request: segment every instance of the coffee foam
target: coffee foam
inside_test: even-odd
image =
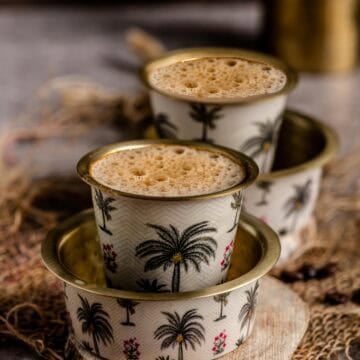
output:
[[[142,195],[171,197],[207,194],[227,189],[241,182],[244,177],[244,169],[229,158],[209,151],[199,150],[189,147],[173,145],[158,145],[136,149],[119,151],[109,154],[93,163],[90,170],[92,177],[100,183],[114,189],[129,193]]]
[[[199,99],[237,99],[242,100],[254,96],[275,93],[281,90],[284,86],[286,82],[286,75],[280,70],[268,64],[238,58],[222,57],[209,57],[198,59],[179,62],[162,67],[157,68],[149,74],[149,81],[152,86],[157,89],[173,95],[187,96]]]

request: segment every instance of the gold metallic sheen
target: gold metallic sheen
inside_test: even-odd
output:
[[[176,301],[211,297],[219,294],[236,290],[251,283],[267,274],[277,262],[280,254],[280,245],[278,236],[268,225],[248,214],[242,214],[231,266],[229,273],[229,280],[223,284],[196,291],[176,293],[146,293],[113,289],[104,287],[102,277],[103,269],[97,263],[101,264],[99,246],[96,240],[96,229],[93,210],[87,210],[62,223],[50,232],[42,244],[41,253],[44,264],[55,276],[69,285],[97,295],[140,301]],[[82,262],[90,265],[85,267],[80,264]],[[78,272],[81,276],[75,275]]]
[[[336,132],[330,127],[312,117],[303,114],[295,111],[286,110],[282,127],[280,133],[275,161],[273,169],[270,173],[260,174],[258,181],[269,180],[286,177],[315,168],[320,168],[330,161],[335,155],[339,147],[339,142]]]

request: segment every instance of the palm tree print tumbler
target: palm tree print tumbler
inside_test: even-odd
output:
[[[78,172],[82,179],[92,187],[92,196],[98,236],[103,256],[103,267],[107,284],[110,288],[146,292],[171,292],[199,290],[216,284],[226,277],[228,269],[221,266],[225,248],[234,240],[235,232],[227,231],[237,224],[240,211],[241,202],[237,201],[238,194],[254,182],[259,171],[253,160],[241,153],[211,144],[166,139],[168,140],[146,140],[132,141],[114,144],[95,150],[84,156],[78,163]]]
[[[190,346],[194,351],[198,345],[200,347],[205,340],[205,329],[201,322],[203,318],[196,309],[186,311],[181,317],[177,311],[173,313],[167,312],[163,312],[168,323],[157,328],[154,334],[155,341],[163,339],[161,345],[161,351],[170,347],[178,347],[178,355],[177,360],[184,360],[184,351],[187,351]]]

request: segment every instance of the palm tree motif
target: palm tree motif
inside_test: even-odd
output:
[[[244,337],[242,336],[237,340],[235,345],[238,347],[243,344],[244,340]]]
[[[233,230],[237,228],[239,219],[239,216],[242,204],[243,198],[241,191],[240,191],[233,194],[232,195],[234,201],[232,202],[231,203],[231,208],[235,210],[236,210],[232,227],[227,231],[229,233],[233,231]]]
[[[92,347],[88,341],[82,341],[80,345],[81,349],[82,349],[87,352],[91,353],[93,352],[93,348]]]
[[[223,115],[221,113],[222,107],[217,105],[215,106],[211,106],[200,103],[193,103],[190,105],[191,109],[189,113],[190,116],[194,121],[202,123],[202,135],[199,140],[206,142],[212,142],[214,141],[208,138],[208,129],[216,129],[215,121],[220,119]]]
[[[299,214],[301,213],[308,204],[310,200],[311,196],[311,188],[312,180],[308,179],[305,184],[301,185],[294,185],[293,187],[295,192],[293,196],[288,199],[284,205],[284,210],[286,211],[285,218],[289,218],[289,217],[293,216],[293,220],[291,228],[293,232],[295,230]]]
[[[135,312],[135,307],[140,304],[139,303],[129,299],[117,299],[117,303],[123,308],[126,310],[126,320],[120,323],[125,326],[135,326],[135,323],[131,322],[130,319],[131,315],[134,315],[136,311]]]
[[[213,321],[219,321],[225,319],[227,316],[223,314],[223,309],[228,303],[228,296],[229,296],[231,292],[227,292],[217,295],[216,295],[213,297],[214,301],[220,303],[220,312],[219,316]],[[225,281],[223,281],[218,284],[218,285],[223,283]]]
[[[255,204],[258,206],[264,206],[268,204],[267,200],[267,196],[270,192],[271,186],[274,184],[270,181],[262,180],[264,181],[258,181],[256,184],[257,187],[262,190],[262,195],[260,201]]]
[[[144,272],[162,267],[164,271],[173,266],[173,271],[171,289],[172,292],[180,292],[181,267],[187,272],[191,264],[199,273],[201,269],[200,266],[202,262],[209,264],[209,258],[212,257],[215,259],[215,250],[217,247],[217,242],[210,236],[205,234],[212,232],[217,232],[216,228],[208,226],[209,221],[203,221],[187,227],[181,234],[175,226],[171,225],[167,228],[160,225],[148,224],[146,225],[155,230],[158,238],[145,241],[140,244],[136,247],[136,255],[141,258],[150,257],[145,264]]]
[[[164,284],[159,284],[157,279],[155,279],[151,281],[148,279],[141,279],[135,283],[140,287],[142,291],[146,292],[150,292],[161,293],[169,292],[170,291],[166,289],[166,285]]]
[[[168,120],[168,118],[167,114],[161,113],[160,113],[155,116],[154,121],[154,125],[158,134],[161,138],[165,138],[176,139],[177,137],[177,133],[178,129],[176,125],[175,125]]]
[[[252,137],[248,139],[244,142],[240,148],[240,151],[248,153],[249,156],[256,159],[259,155],[264,154],[264,157],[262,162],[261,167],[262,172],[265,172],[267,165],[267,161],[271,150],[275,144],[277,139],[278,131],[282,118],[282,113],[275,119],[274,123],[267,119],[265,122],[257,122],[254,124],[258,129],[258,135]]]
[[[177,360],[183,360],[184,358],[183,351],[188,349],[189,345],[194,351],[197,345],[201,346],[201,341],[205,341],[205,329],[199,320],[203,320],[203,316],[199,315],[196,309],[191,309],[184,313],[182,317],[176,312],[172,313],[166,312],[161,313],[166,316],[168,323],[157,328],[154,334],[154,338],[157,340],[163,339],[161,346],[161,350],[173,347],[178,346],[178,356]]]
[[[112,236],[112,232],[108,229],[106,225],[106,221],[110,221],[112,219],[111,214],[112,211],[117,209],[110,204],[115,201],[115,199],[108,197],[104,197],[103,193],[98,189],[95,189],[95,200],[96,204],[100,211],[101,211],[103,224],[98,226],[100,229],[106,233]]]
[[[259,286],[259,284],[257,280],[254,286],[254,287],[249,290],[246,291],[247,301],[242,307],[239,314],[239,320],[241,323],[241,331],[247,324],[247,327],[246,336],[250,335],[249,334],[251,324],[255,314],[255,310],[257,302],[257,293]]]
[[[114,341],[113,334],[113,330],[108,319],[110,318],[107,312],[103,308],[102,304],[95,302],[97,303],[90,304],[88,300],[84,297],[78,294],[81,302],[81,306],[77,310],[77,316],[78,320],[82,323],[82,332],[92,337],[93,345],[95,351],[95,355],[102,359],[105,359],[100,356],[99,345],[98,343],[101,342],[106,346]]]
[[[64,282],[64,291],[63,289],[65,299],[68,300],[67,289],[67,284],[68,283]]]

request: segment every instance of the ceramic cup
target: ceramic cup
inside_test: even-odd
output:
[[[144,140],[114,144],[98,149],[84,156],[78,163],[78,172],[81,178],[91,186],[95,213],[108,283],[111,287],[132,290],[151,290],[150,285],[155,283],[172,292],[196,290],[213,285],[223,280],[226,276],[233,248],[233,243],[242,203],[243,190],[256,180],[258,173],[257,165],[247,156],[225,148],[207,144],[182,141],[153,140],[155,141]],[[216,156],[226,156],[244,169],[244,177],[241,182],[225,190],[203,195],[167,197],[139,195],[118,191],[97,182],[91,175],[91,167],[94,162],[112,152],[162,145],[175,145],[211,151]]]
[[[289,235],[298,233],[304,226],[308,224],[313,213],[317,198],[319,193],[321,177],[323,166],[333,158],[338,148],[337,136],[333,130],[324,124],[306,115],[292,111],[286,111],[282,128],[280,132],[278,147],[274,165],[274,170],[267,174],[262,174],[251,188],[246,192],[245,205],[245,210],[263,220],[279,233],[282,243],[282,250],[281,259],[284,260],[300,247],[300,243],[295,244],[288,241]]]
[[[237,49],[207,48],[199,48],[197,49],[187,49],[171,52],[145,65],[142,72],[142,78],[150,91],[150,98],[154,116],[154,123],[161,138],[175,138],[189,140],[197,140],[214,143],[240,151],[255,159],[262,173],[270,171],[277,143],[277,138],[288,94],[296,85],[297,77],[294,72],[279,60],[263,54]],[[177,62],[208,57],[235,57],[271,65],[283,71],[287,77],[286,85],[278,92],[271,94],[249,97],[242,101],[231,99],[226,100],[220,99],[200,99],[196,102],[187,96],[173,96],[154,88],[149,81],[149,74],[157,68]]]
[[[75,216],[52,231],[42,244],[42,255],[45,265],[65,284],[65,300],[77,352],[82,355],[84,359],[133,360],[189,359],[206,360],[218,358],[238,348],[252,332],[255,317],[258,292],[261,287],[261,279],[275,264],[279,255],[280,247],[277,235],[265,224],[251,216],[242,213],[231,269],[226,282],[219,285],[187,293],[165,293],[163,288],[157,284],[156,293],[142,293],[106,288],[103,277],[101,257],[96,238],[96,228],[92,211],[88,211]],[[73,350],[67,359],[80,359]]]

